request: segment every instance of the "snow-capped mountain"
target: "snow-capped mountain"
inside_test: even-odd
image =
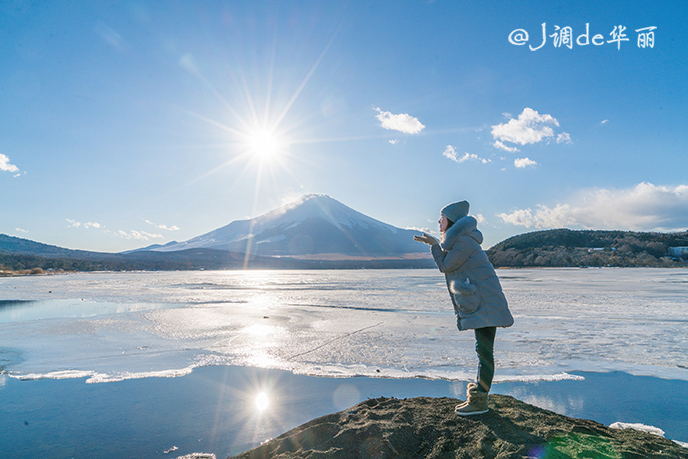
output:
[[[427,245],[414,241],[412,237],[417,231],[398,228],[365,215],[324,194],[308,194],[293,202],[251,219],[234,221],[225,226],[183,242],[172,242],[159,247],[147,247],[137,250],[166,252],[197,248],[217,249],[271,256],[286,256],[304,258],[336,259],[357,258],[424,258],[430,256]]]

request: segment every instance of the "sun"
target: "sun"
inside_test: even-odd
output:
[[[271,129],[257,128],[246,133],[244,141],[247,149],[250,154],[261,160],[270,160],[274,159],[282,153],[287,148],[287,143],[285,139],[275,131]]]
[[[258,412],[262,412],[266,410],[268,407],[270,403],[269,397],[267,393],[265,392],[259,392],[255,397],[254,401],[255,407]]]

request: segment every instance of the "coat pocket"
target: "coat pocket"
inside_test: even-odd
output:
[[[481,298],[476,285],[470,282],[470,279],[466,277],[463,281],[455,280],[450,281],[450,291],[453,296],[455,302],[459,307],[459,312],[462,314],[471,314],[477,311],[480,305],[480,298]]]

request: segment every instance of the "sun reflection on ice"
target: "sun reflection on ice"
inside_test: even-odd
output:
[[[256,337],[265,337],[277,334],[277,328],[269,325],[259,324],[254,324],[249,326],[242,329],[242,332],[250,335]]]

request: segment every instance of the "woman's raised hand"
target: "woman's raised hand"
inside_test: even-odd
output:
[[[414,240],[425,243],[429,245],[432,245],[439,242],[436,238],[432,236],[425,233],[421,234],[423,235],[414,235]]]

